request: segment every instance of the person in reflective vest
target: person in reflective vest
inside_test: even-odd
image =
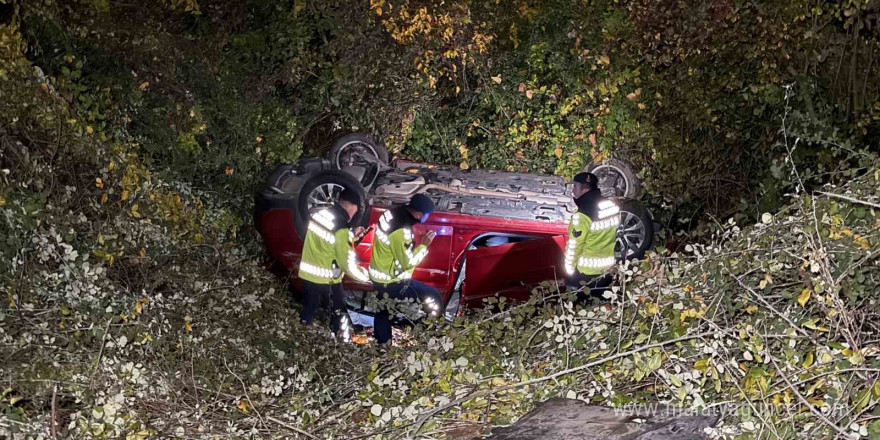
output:
[[[612,201],[602,197],[598,184],[598,179],[596,175],[584,172],[576,175],[573,180],[573,196],[578,210],[571,216],[568,239],[566,244],[564,266],[568,276],[566,283],[569,291],[580,291],[587,288],[594,295],[598,295],[610,284],[611,278],[605,271],[615,265],[614,249],[619,221],[619,207]]]
[[[422,236],[419,246],[415,245],[412,229],[413,225],[427,220],[434,208],[430,198],[418,193],[405,205],[388,210],[381,216],[375,229],[369,275],[380,299],[386,296],[395,300],[404,300],[409,299],[421,302],[424,311],[430,317],[440,316],[443,310],[442,297],[438,290],[428,285],[411,279],[413,270],[428,255],[428,248],[436,234],[432,231],[427,232]],[[374,319],[374,336],[379,344],[386,344],[391,338],[390,318],[387,308],[381,306]]]
[[[311,324],[323,297],[330,296],[332,306],[331,331],[345,342],[351,341],[351,323],[345,306],[342,285],[342,277],[346,274],[359,281],[365,282],[370,279],[365,270],[359,266],[353,246],[354,235],[351,231],[349,223],[358,210],[358,196],[354,191],[344,190],[340,195],[335,205],[315,211],[310,217],[297,276],[302,280],[304,297],[300,319],[303,324]]]

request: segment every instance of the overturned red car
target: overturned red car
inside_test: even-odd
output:
[[[255,201],[255,221],[276,272],[288,277],[294,288],[298,283],[296,274],[310,212],[333,203],[342,189],[354,189],[360,196],[359,210],[351,222],[367,227],[376,223],[380,215],[391,206],[406,202],[416,193],[426,194],[433,199],[436,209],[427,222],[414,226],[414,236],[419,237],[427,230],[435,231],[437,236],[430,245],[428,257],[414,270],[413,277],[442,291],[448,319],[452,319],[463,307],[479,307],[487,297],[503,296],[513,300],[526,299],[536,285],[549,281],[561,284],[564,278],[563,251],[567,236],[567,221],[576,209],[570,195],[570,188],[562,177],[486,170],[463,170],[453,167],[417,163],[400,159],[389,163],[387,150],[371,136],[355,133],[341,138],[333,145],[327,159],[311,159],[280,166],[270,175]],[[639,189],[638,181],[625,161],[615,160],[589,166],[588,170],[598,175],[604,196],[616,198],[622,212],[615,253],[618,259],[640,258],[650,248],[656,227],[648,211],[635,198]],[[348,308],[370,316],[364,293],[372,291],[372,285],[345,278],[344,283]],[[369,229],[355,247],[362,265],[369,266],[374,230]]]

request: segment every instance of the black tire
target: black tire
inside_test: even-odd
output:
[[[595,173],[600,180],[600,189],[605,197],[632,198],[637,198],[641,193],[641,180],[637,178],[633,169],[632,165],[628,162],[618,159],[610,159],[600,163],[592,163],[587,165],[583,171]]]
[[[332,170],[322,172],[308,179],[303,185],[298,196],[295,223],[296,230],[300,237],[304,238],[307,230],[310,212],[322,205],[314,205],[315,199],[333,203],[341,190],[332,186],[355,191],[359,200],[357,213],[352,218],[351,225],[362,225],[363,221],[368,219],[367,213],[369,209],[366,193],[358,180],[347,173],[341,171]],[[317,190],[321,193],[312,198],[312,193]],[[336,192],[330,191],[331,188]],[[323,197],[326,193],[327,197]]]
[[[389,164],[389,154],[387,148],[373,136],[365,133],[352,133],[341,137],[335,141],[330,150],[329,158],[334,169],[341,169],[352,163],[346,163],[345,154],[351,151],[351,147],[358,147],[363,148],[375,158],[375,160],[384,165]]]
[[[615,247],[615,257],[619,261],[623,258],[623,254],[622,250],[625,240],[628,245],[627,253],[625,257],[627,260],[638,259],[642,259],[647,251],[652,247],[654,235],[654,224],[647,210],[643,207],[641,203],[635,200],[617,200],[620,211],[621,224],[618,229],[617,243]]]

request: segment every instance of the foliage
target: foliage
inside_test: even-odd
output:
[[[722,401],[747,411],[725,414],[713,436],[730,439],[831,437],[843,430],[853,437],[880,438],[877,329],[878,181],[876,156],[864,147],[876,138],[876,87],[873,64],[873,4],[853,1],[774,4],[711,2],[416,2],[194,1],[0,1],[0,388],[0,435],[15,438],[53,438],[52,419],[61,438],[292,437],[300,430],[320,438],[385,438],[417,432],[434,437],[470,438],[515,419],[544,397],[567,396],[609,406],[658,401],[691,408],[722,408]],[[322,327],[300,327],[279,282],[264,271],[250,223],[251,188],[274,163],[317,152],[335,135],[353,128],[382,133],[399,154],[458,164],[572,173],[594,156],[625,155],[639,164],[652,192],[681,206],[707,204],[706,213],[726,212],[747,197],[742,212],[761,218],[757,226],[709,226],[706,241],[673,254],[662,250],[637,267],[620,267],[626,276],[606,307],[584,307],[546,287],[529,302],[513,306],[499,300],[495,311],[475,311],[452,324],[415,327],[410,343],[379,357],[374,349],[335,343]],[[700,172],[711,178],[689,185]]]

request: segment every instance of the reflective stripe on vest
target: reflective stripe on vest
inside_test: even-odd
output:
[[[321,267],[302,261],[299,266],[300,270],[306,273],[316,277],[328,279],[334,279],[338,277],[336,269]]]
[[[335,236],[333,233],[319,225],[319,224],[313,221],[308,224],[308,230],[314,233],[314,234],[328,243],[332,245],[335,244]]]
[[[619,207],[613,202],[609,200],[604,200],[598,203],[598,207],[599,211],[598,216],[599,219],[604,219],[610,217],[619,213]]]
[[[615,264],[615,259],[612,255],[611,257],[600,258],[582,257],[578,260],[578,265],[582,267],[597,268],[602,268],[611,266]]]
[[[363,282],[369,281],[369,277],[358,264],[356,255],[354,250],[350,248],[348,251],[347,259],[347,263],[348,271],[356,280]]]
[[[574,261],[575,257],[576,243],[576,238],[569,238],[566,245],[565,260],[565,268],[567,273],[571,275],[575,273]],[[577,217],[573,217],[573,221],[576,225],[577,221]]]
[[[330,209],[326,209],[319,211],[311,216],[312,220],[316,221],[321,224],[324,228],[329,230],[333,230],[335,225],[335,220],[334,216],[330,211]]]
[[[590,225],[590,230],[595,231],[599,231],[612,228],[616,228],[620,223],[620,219],[618,215],[614,217],[605,219],[594,222]]]
[[[390,275],[383,272],[377,269],[375,269],[371,267],[369,270],[370,277],[379,281],[390,281],[393,279]]]

